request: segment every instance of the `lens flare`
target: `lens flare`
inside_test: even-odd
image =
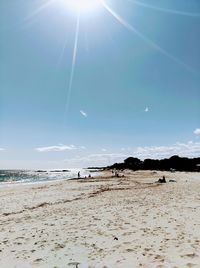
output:
[[[72,10],[76,12],[86,13],[95,11],[96,10],[101,7],[101,0],[64,0],[65,4],[67,8]]]

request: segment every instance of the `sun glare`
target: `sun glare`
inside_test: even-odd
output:
[[[101,0],[64,0],[65,4],[67,8],[72,10],[76,12],[86,13],[91,12],[93,12],[99,8],[100,8],[101,4]]]

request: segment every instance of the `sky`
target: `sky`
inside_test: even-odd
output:
[[[195,157],[200,156],[200,49],[200,4],[199,0],[106,0],[97,7],[89,10],[77,9],[71,5],[70,0],[0,0],[0,169],[37,169],[100,166],[122,161],[129,156],[144,158],[163,158],[177,154],[181,156]],[[82,8],[87,3],[82,0]]]

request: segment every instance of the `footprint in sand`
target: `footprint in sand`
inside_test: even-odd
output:
[[[156,255],[154,258],[156,259],[154,260],[158,260],[162,262],[164,261],[164,257],[160,255]]]
[[[128,242],[123,242],[124,245],[130,245],[132,243]]]
[[[63,244],[55,244],[55,248],[53,249],[57,250],[65,248],[65,245]]]
[[[186,266],[190,268],[196,266],[196,264],[191,263],[187,263]]]
[[[69,265],[67,266],[72,266],[76,268],[78,268],[78,267],[80,263],[78,262],[72,262],[67,264]]]
[[[126,252],[134,252],[136,250],[132,249],[126,249]]]
[[[33,262],[33,264],[40,264],[38,263],[45,261],[41,258],[37,258],[39,259],[35,259]]]
[[[185,256],[192,258],[198,257],[199,256],[195,253],[190,253],[185,255]]]
[[[187,253],[189,254],[181,255],[181,257],[186,258],[192,258],[192,259],[197,257],[199,256],[195,253]]]

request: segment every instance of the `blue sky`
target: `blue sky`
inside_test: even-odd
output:
[[[77,21],[77,11],[68,8],[64,0],[56,0],[40,8],[46,1],[0,0],[0,164],[0,168],[57,168],[78,167],[92,165],[104,165],[119,161],[130,155],[142,158],[149,157],[161,158],[175,154],[190,156],[200,156],[200,39],[199,31],[200,25],[200,0],[150,0],[117,0],[107,0],[105,6],[87,13],[81,13],[72,87],[69,95],[69,86],[73,60]]]

